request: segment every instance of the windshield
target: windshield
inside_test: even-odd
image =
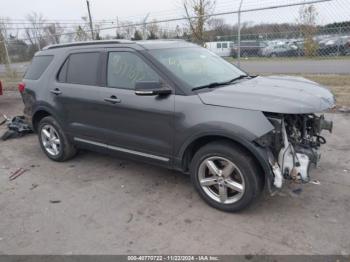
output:
[[[246,75],[247,74],[230,63],[215,54],[204,48],[196,48],[189,48],[165,49],[151,50],[150,53],[161,63],[181,80],[188,84],[191,88],[208,85],[212,83],[219,83],[229,81],[242,75]]]

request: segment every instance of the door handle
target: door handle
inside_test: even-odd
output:
[[[49,91],[52,93],[56,95],[60,95],[62,92],[61,93],[60,89],[56,88],[52,90]]]
[[[120,103],[121,101],[120,99],[113,95],[108,98],[105,98],[104,101],[114,104],[116,103]]]

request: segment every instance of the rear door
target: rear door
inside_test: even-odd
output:
[[[104,135],[98,127],[101,125],[101,112],[99,108],[104,102],[100,100],[100,96],[101,88],[100,84],[101,68],[101,50],[83,51],[71,52],[61,67],[53,86],[50,91],[50,95],[54,102],[55,107],[60,114],[64,122],[64,127],[69,135],[76,136],[103,142]]]

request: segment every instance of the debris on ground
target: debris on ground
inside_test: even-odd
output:
[[[29,189],[32,190],[38,187],[38,184],[32,184],[31,188]]]
[[[312,180],[308,183],[316,185],[320,185],[321,184],[319,180]]]
[[[0,116],[0,126],[6,123],[6,122],[10,120],[6,115],[2,114]]]
[[[346,106],[342,106],[338,108],[338,111],[344,113],[350,113],[350,107]]]
[[[27,169],[20,168],[18,169],[9,176],[9,180],[12,181],[14,180],[29,170]]]
[[[3,140],[8,140],[6,139],[21,137],[25,135],[33,132],[28,123],[25,122],[25,120],[24,116],[15,116],[17,117],[13,117],[7,125],[9,130],[4,133],[1,138]]]
[[[50,200],[50,203],[54,204],[61,203],[61,200]]]
[[[130,213],[129,216],[129,220],[128,218],[127,223],[130,223],[132,221],[133,217],[133,213]]]
[[[294,189],[293,192],[293,193],[298,195],[301,194],[302,190],[302,188],[296,188],[298,189]]]

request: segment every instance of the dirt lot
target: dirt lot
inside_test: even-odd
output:
[[[200,199],[192,187],[187,176],[160,168],[114,158],[89,152],[82,152],[73,160],[63,163],[56,163],[47,159],[41,151],[35,135],[30,135],[22,138],[0,142],[0,254],[157,254],[161,253],[182,254],[312,254],[350,254],[350,135],[350,115],[340,114],[329,114],[329,118],[335,121],[334,134],[326,136],[328,144],[323,147],[323,159],[313,178],[320,180],[320,185],[307,184],[301,194],[293,194],[287,190],[273,197],[267,196],[244,212],[237,214],[224,213],[211,208]],[[0,112],[12,116],[21,113],[22,105],[17,92],[0,98]],[[9,175],[21,166],[29,170],[14,181],[9,181]],[[2,125],[0,133],[5,131]]]

